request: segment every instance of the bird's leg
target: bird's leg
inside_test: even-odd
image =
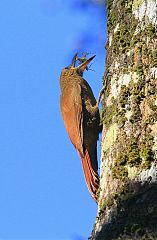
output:
[[[98,107],[101,100],[102,95],[105,89],[105,87],[104,85],[100,92],[98,98],[96,106],[97,104],[97,108]]]

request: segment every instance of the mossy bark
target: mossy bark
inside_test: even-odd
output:
[[[106,89],[103,101],[102,113],[101,111],[103,128],[101,150],[100,183],[98,209],[96,221],[92,234],[91,239],[95,240],[104,239],[108,240],[113,239],[157,239],[157,1],[153,0],[108,0],[107,6],[108,10],[108,41],[106,47],[106,69],[104,77],[104,82]]]

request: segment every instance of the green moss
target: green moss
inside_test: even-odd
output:
[[[156,51],[157,51],[156,49],[151,49],[151,47],[148,51],[149,66],[152,67],[157,67],[157,55]]]
[[[103,125],[104,123],[106,127],[109,127],[112,122],[113,117],[117,114],[117,104],[115,101],[115,103],[108,107],[103,110],[102,115],[102,117]]]
[[[127,51],[130,46],[130,33],[127,28],[127,26],[122,23],[121,23],[118,29],[115,33],[113,37],[113,52],[117,54],[124,53]]]
[[[145,83],[143,79],[141,78],[140,78],[137,83],[133,83],[131,86],[132,102],[132,116],[130,118],[130,122],[134,123],[140,120],[141,120],[141,116],[140,103],[144,97],[144,87]]]
[[[138,42],[138,38],[137,40],[134,36],[130,41],[130,47],[133,48]]]
[[[122,69],[122,73],[125,74],[129,74],[129,70],[128,67],[123,66],[125,67]]]
[[[140,164],[141,163],[141,159],[139,150],[138,145],[136,139],[134,139],[129,143],[128,150],[128,155],[127,153],[128,159],[128,164],[131,166],[136,166]]]
[[[117,204],[115,205],[119,204],[124,201],[128,199],[134,192],[129,186],[127,182],[126,182],[122,188],[119,188],[119,191],[113,195],[111,195],[107,198],[104,199],[103,203],[102,203],[98,213],[98,219],[101,219],[101,215],[102,217],[104,213],[107,208],[113,206],[111,205]]]
[[[143,0],[134,0],[133,3],[132,7],[133,11],[137,10],[143,2]]]
[[[101,217],[104,213],[107,207],[109,207],[113,205],[114,203],[114,197],[111,196],[106,199],[104,201],[100,208],[98,214],[98,218],[97,216],[98,219],[101,218]]]
[[[115,26],[117,21],[116,22],[117,19],[115,11],[111,10],[113,11],[109,11],[111,12],[108,14],[107,20],[107,24],[108,30],[109,30]]]
[[[130,1],[125,1],[125,8],[127,12],[128,13],[132,13],[132,2]]]
[[[98,198],[99,198],[101,190],[101,189],[100,185],[96,193],[97,197]]]
[[[131,93],[132,93],[133,96],[135,96],[135,95],[140,97],[138,104],[144,97],[144,89],[143,88],[145,84],[145,81],[141,78],[140,78],[137,83],[133,83],[131,87],[132,89]]]
[[[131,197],[134,192],[134,191],[129,185],[126,180],[123,186],[119,191],[120,192],[115,193],[113,197],[114,197],[114,202],[117,204],[119,204],[123,202],[124,201],[125,201]]]
[[[132,112],[132,114],[129,120],[133,125],[134,123],[141,120],[141,115],[142,117],[141,112],[139,105],[135,104],[137,105],[134,105]]]
[[[138,20],[133,17],[132,12],[132,2],[130,1],[119,0],[115,5],[112,0],[108,0],[107,3],[107,8],[108,12],[107,17],[107,22],[108,32],[112,34],[113,38],[112,39],[112,50],[114,54],[121,54],[125,53],[130,50],[130,47],[132,47],[139,41],[134,33],[138,23]],[[120,24],[118,28],[114,33],[115,26],[116,28],[117,23],[121,23]],[[124,21],[121,20],[124,19]]]
[[[114,28],[116,24],[118,19],[116,18],[118,17],[117,13],[113,7],[112,4],[113,6],[113,0],[107,0],[107,11],[108,9],[107,14],[107,23],[108,31],[110,31]]]
[[[125,85],[122,85],[121,87],[120,98],[119,96],[119,101],[121,108],[125,108],[125,106],[128,100],[128,98],[130,94],[129,88]]]
[[[128,175],[128,172],[126,166],[125,166],[128,160],[128,159],[126,154],[119,154],[116,160],[115,161],[114,167],[112,168],[112,172],[113,178],[120,179],[124,180]]]
[[[151,164],[154,159],[154,151],[153,153],[152,148],[154,137],[152,135],[148,134],[146,134],[145,137],[140,145],[140,155],[142,159],[142,167],[143,167],[147,169],[151,167]]]
[[[147,36],[155,38],[156,36],[156,30],[154,25],[150,23],[150,25],[149,23],[145,29],[145,33],[146,31]]]
[[[149,233],[156,228],[156,215],[157,211],[156,204],[156,192],[157,194],[156,186],[149,188],[149,191],[146,191],[146,186],[140,185],[140,183],[132,182],[125,182],[124,185],[119,186],[115,194],[108,194],[108,197],[103,199],[103,202],[101,202],[97,219],[104,222],[104,220],[109,209],[111,209],[113,214],[115,209],[116,213],[116,218],[113,218],[110,226],[111,231],[115,230],[119,230],[118,235],[120,237],[117,239],[134,239],[135,237],[138,239],[142,239],[143,236],[148,237],[145,239],[157,239],[150,237]],[[150,206],[153,210],[150,212],[149,210]],[[149,199],[154,199],[153,202]],[[155,224],[152,227],[152,223]],[[106,239],[108,239],[107,236],[107,234]],[[144,203],[143,201],[144,198]]]
[[[118,123],[119,127],[123,127],[125,123],[127,120],[126,116],[125,115],[126,111],[125,106],[127,104],[128,100],[128,98],[130,94],[129,88],[125,85],[123,85],[122,84],[120,93],[119,98],[118,107],[116,117],[116,122]]]
[[[154,49],[152,53],[152,54],[153,60],[152,58],[153,66],[156,67],[157,67],[157,49]]]
[[[157,111],[155,110],[152,114],[151,113],[145,121],[144,124],[145,125],[151,124],[150,125],[154,124],[157,120]],[[155,108],[156,109],[156,105]]]
[[[142,47],[142,55],[147,55],[148,51],[147,45],[145,44],[143,44]]]
[[[155,84],[153,84],[150,82],[148,86],[148,90],[147,95],[150,96],[154,95],[156,90],[155,88]]]
[[[113,0],[106,0],[106,3],[108,11],[112,8],[113,2]]]
[[[129,186],[127,182],[126,182],[122,188],[119,188],[119,191],[117,192],[113,195],[111,195],[104,199],[104,200],[100,207],[98,214],[98,219],[101,219],[101,215],[102,217],[104,213],[107,208],[112,206],[112,205],[116,204],[116,205],[121,203],[121,202],[126,200],[131,196],[133,192],[131,188],[129,188]]]
[[[105,102],[108,97],[110,93],[111,87],[111,76],[109,75],[110,76],[105,75],[103,78],[103,83],[105,87],[106,85],[105,91],[103,97],[104,95],[104,100],[103,98],[104,104]]]
[[[157,106],[156,104],[155,106],[155,101],[157,98],[157,96],[153,95],[155,96],[153,96],[147,101],[148,105],[149,106],[151,110],[155,111],[156,114]]]
[[[141,63],[137,65],[134,69],[134,70],[138,75],[142,76],[143,74],[143,64]]]
[[[127,120],[126,115],[125,117],[126,110],[124,109],[122,109],[118,111],[118,114],[116,118],[116,121],[120,128],[122,128]]]
[[[145,147],[147,148],[142,148],[140,152],[140,154],[144,161],[143,166],[147,168],[150,168],[151,167],[151,163],[153,159],[153,155],[152,150],[150,147]]]

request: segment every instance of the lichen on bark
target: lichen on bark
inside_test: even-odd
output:
[[[104,79],[106,90],[103,101],[102,113],[101,111],[103,128],[101,150],[100,182],[98,212],[95,227],[92,234],[92,239],[143,239],[141,238],[149,239],[154,236],[157,238],[157,195],[155,195],[157,191],[157,96],[157,12],[157,3],[153,0],[146,1],[138,0],[107,0],[107,6],[108,14],[107,18],[108,34],[108,40],[106,46],[106,69]],[[145,221],[149,218],[150,222]],[[149,211],[150,208],[154,210]]]

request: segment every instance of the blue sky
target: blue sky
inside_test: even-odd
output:
[[[97,207],[95,203],[91,198],[86,187],[79,158],[66,133],[61,117],[59,106],[59,80],[61,69],[69,64],[76,50],[89,51],[98,54],[92,66],[93,71],[86,72],[85,77],[92,87],[96,97],[102,85],[102,78],[104,70],[105,19],[98,18],[97,10],[82,11],[81,7],[78,11],[70,6],[70,1],[34,0],[0,0],[0,28],[1,32],[0,43],[0,107],[1,111],[0,118],[0,220],[0,239],[24,239],[81,240],[89,238],[95,219]],[[103,33],[104,37],[95,42],[95,39]],[[93,29],[95,34],[91,35]],[[89,41],[90,36],[93,41]]]

